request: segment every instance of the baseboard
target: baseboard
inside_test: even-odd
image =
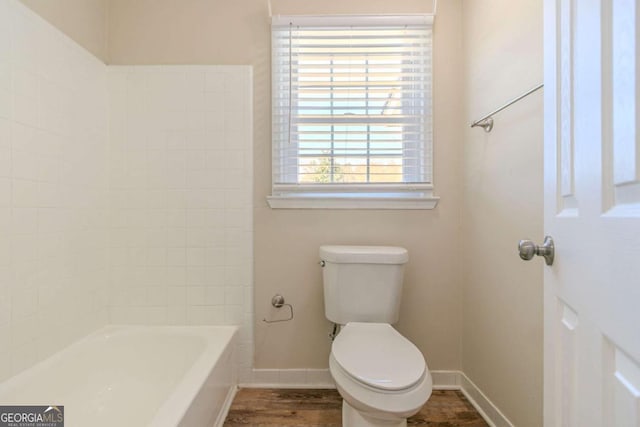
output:
[[[334,389],[335,385],[328,369],[253,369],[248,378],[243,378],[239,386],[245,388],[305,388],[328,389]]]
[[[238,388],[237,386],[232,386],[229,390],[226,397],[224,402],[213,426],[216,427],[222,427],[225,421],[234,399],[237,392]]]
[[[479,413],[491,427],[513,427],[513,425],[508,419],[493,403],[462,371],[432,371],[433,387],[436,390],[460,390]]]
[[[508,419],[474,383],[462,372],[460,372],[460,389],[465,396],[487,422],[492,427],[513,427],[513,425]]]
[[[443,371],[431,371],[431,373],[433,384],[433,388],[437,390],[458,390],[461,388],[460,379],[460,371]]]
[[[245,388],[336,388],[328,369],[253,369],[249,377],[245,379],[239,386]],[[461,371],[431,371],[434,390],[460,390],[474,407],[491,427],[513,427],[513,425],[480,389]]]
[[[240,387],[249,388],[276,388],[280,387],[295,388],[336,388],[328,369],[253,369],[249,377],[240,382]],[[459,371],[433,371],[431,372],[435,389],[445,390],[449,389],[453,389],[457,390],[461,388]]]

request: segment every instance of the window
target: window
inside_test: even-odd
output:
[[[272,39],[273,195],[268,199],[271,207],[315,208],[433,208],[437,200],[432,194],[431,27],[432,17],[422,15],[401,17],[380,16],[362,17],[275,17],[272,24]]]

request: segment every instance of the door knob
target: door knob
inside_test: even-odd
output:
[[[544,257],[546,264],[550,266],[553,264],[555,251],[554,242],[552,236],[545,236],[545,238],[542,246],[536,245],[532,240],[520,240],[518,246],[520,258],[527,261],[532,259],[536,255]]]

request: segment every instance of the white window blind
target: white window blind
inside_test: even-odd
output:
[[[325,195],[339,197],[341,193],[353,196],[373,194],[377,197],[405,197],[407,192],[423,191],[431,188],[432,166],[432,110],[431,96],[432,18],[428,16],[374,17],[276,17],[272,24],[272,49],[273,185],[274,195],[296,193],[318,197]]]

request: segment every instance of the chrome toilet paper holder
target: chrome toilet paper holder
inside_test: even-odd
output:
[[[290,314],[288,318],[284,319],[274,320],[268,320],[264,317],[263,322],[268,323],[275,323],[289,321],[294,318],[293,308],[291,304],[285,303],[285,300],[283,296],[279,294],[277,294],[272,297],[271,301],[271,305],[276,308],[281,308],[286,305],[290,310]]]

